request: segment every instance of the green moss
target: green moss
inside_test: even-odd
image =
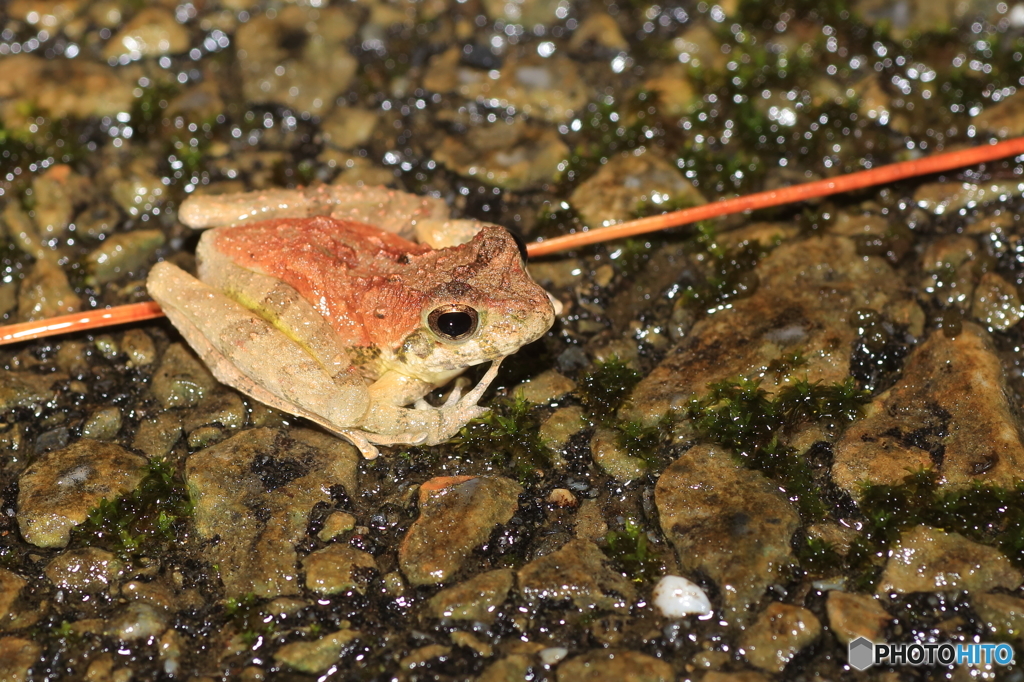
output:
[[[1017,567],[1024,567],[1024,482],[1019,482],[1012,488],[978,485],[962,490],[945,491],[939,488],[940,475],[934,470],[913,471],[898,485],[864,486],[860,506],[865,522],[862,534],[851,552],[851,564],[856,568],[864,569],[872,563],[872,557],[884,552],[907,528],[924,524],[959,533],[976,541],[998,547]]]
[[[590,416],[595,420],[606,423],[611,419],[629,392],[640,380],[640,374],[613,355],[609,360],[597,364],[592,371],[583,376],[578,385],[578,393],[580,401]]]
[[[671,424],[671,415],[666,415],[655,425],[646,427],[641,423],[636,421],[619,423],[615,427],[619,434],[619,444],[629,456],[638,458],[644,461],[648,469],[655,469],[662,463],[659,454],[660,446]]]
[[[752,295],[758,289],[759,279],[753,268],[772,249],[750,243],[728,250],[717,243],[713,227],[707,223],[700,223],[698,227],[698,235],[694,242],[695,257],[705,262],[707,275],[703,281],[688,286],[683,293],[683,305],[695,310],[711,310],[729,302]]]
[[[90,512],[87,521],[73,531],[73,539],[83,544],[107,547],[126,558],[138,554],[181,544],[187,538],[187,521],[193,510],[185,484],[176,474],[171,464],[163,460],[155,459],[148,464],[146,475],[134,491],[113,501],[104,499]]]
[[[164,113],[170,102],[179,92],[180,88],[176,83],[168,82],[162,82],[141,89],[143,93],[134,100],[130,113],[134,138],[145,140],[161,132]]]
[[[617,153],[635,148],[647,141],[644,130],[649,93],[639,92],[621,102],[603,101],[590,103],[579,117],[581,126],[577,134],[565,169],[561,175],[557,196],[568,196],[579,183],[594,174],[602,164]]]
[[[551,452],[542,442],[540,436],[540,421],[533,406],[519,395],[512,399],[500,400],[493,404],[488,413],[464,426],[454,440],[456,452],[462,456],[477,457],[482,453],[489,454],[499,466],[511,466],[520,480],[524,482],[533,477],[534,472],[550,464]]]
[[[274,619],[262,609],[259,598],[255,594],[250,592],[240,598],[230,598],[225,601],[225,614],[238,631],[242,639],[246,644],[251,646],[261,637],[269,637],[273,635],[276,629]]]
[[[646,533],[641,526],[631,519],[626,520],[622,531],[610,531],[606,534],[604,552],[621,566],[625,574],[634,582],[641,583],[653,580],[664,573],[664,567],[660,560],[652,553],[649,547]]]
[[[839,572],[844,566],[844,559],[836,550],[832,544],[819,538],[805,538],[802,542],[796,543],[795,552],[802,569],[808,573],[821,576]]]
[[[746,465],[761,471],[779,482],[795,498],[802,514],[808,519],[821,519],[827,511],[819,485],[815,482],[810,465],[802,455],[782,444],[782,438],[799,426],[812,422],[821,422],[830,429],[840,429],[858,417],[862,407],[869,399],[868,393],[857,388],[853,378],[840,383],[829,385],[799,381],[782,388],[773,399],[759,385],[759,381],[739,380],[718,382],[711,385],[707,394],[691,402],[688,414],[700,439],[716,443],[735,452]]]

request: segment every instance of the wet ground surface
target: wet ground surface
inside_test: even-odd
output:
[[[847,642],[1006,642],[1024,656],[1024,447],[1020,407],[1024,264],[1024,164],[1009,161],[539,259],[529,270],[564,306],[551,332],[504,363],[486,416],[440,447],[390,447],[370,462],[344,441],[219,385],[168,323],[149,323],[5,347],[0,356],[0,679],[694,680],[747,682],[774,679],[1021,679],[1020,666],[876,667],[859,673],[847,664]],[[158,259],[193,269],[196,234],[175,220],[186,196],[323,183],[387,186],[444,199],[455,216],[496,222],[533,239],[1024,134],[1024,5],[1001,2],[875,2],[572,3],[565,0],[259,3],[10,0],[0,8],[0,314],[7,323],[147,299],[144,277]]]

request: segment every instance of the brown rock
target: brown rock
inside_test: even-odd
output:
[[[952,339],[935,332],[907,360],[900,382],[869,404],[865,417],[850,426],[836,445],[832,477],[837,484],[852,495],[860,495],[860,483],[899,484],[910,470],[935,467],[941,474],[943,488],[964,488],[979,482],[1011,487],[1024,469],[1024,445],[1009,401],[1004,372],[986,331],[966,322],[961,333]]]
[[[883,312],[912,299],[890,266],[882,258],[858,256],[853,240],[837,236],[825,236],[783,243],[753,269],[758,284],[754,295],[735,301],[731,307],[699,320],[663,361],[637,385],[623,411],[625,416],[652,425],[668,412],[685,408],[693,396],[705,393],[709,383],[735,377],[762,377],[771,362],[797,349],[808,362],[799,369],[810,382],[836,383],[849,375],[850,353],[858,331],[849,323],[855,310],[867,307]],[[780,378],[769,372],[760,385],[771,394],[780,387]]]
[[[89,512],[103,499],[113,500],[133,490],[144,477],[145,459],[133,454],[114,444],[82,439],[65,448],[45,453],[35,460],[19,477],[18,521],[23,537],[29,542],[41,547],[63,547],[68,543],[71,529],[85,521]]]
[[[741,638],[740,645],[745,657],[752,665],[767,671],[781,673],[791,659],[804,648],[817,639],[821,632],[821,624],[811,611],[803,608],[774,601],[744,633]]]
[[[465,620],[489,623],[494,621],[497,609],[505,600],[514,582],[514,573],[509,569],[499,569],[483,573],[457,585],[444,589],[429,599],[427,603],[427,611],[434,618],[445,618],[453,620]]]
[[[1014,638],[1021,639],[1024,635],[1024,600],[1005,594],[978,594],[973,596],[971,601],[975,611],[992,634],[1002,638]]]
[[[0,679],[4,682],[25,682],[29,679],[32,668],[37,663],[42,651],[42,646],[34,641],[17,637],[2,637],[0,641]]]
[[[17,617],[16,607],[22,588],[28,583],[25,579],[14,573],[5,569],[0,569],[0,631],[6,629]]]
[[[892,619],[874,596],[849,593],[833,590],[828,593],[826,607],[830,626],[840,643],[844,645],[859,637],[864,637],[873,642],[882,641],[884,628]]]
[[[335,438],[324,437],[340,445],[335,451],[327,452],[267,427],[245,431],[192,455],[186,463],[185,476],[195,503],[195,525],[198,536],[204,540],[218,540],[208,551],[208,560],[219,565],[227,596],[239,597],[251,592],[262,597],[297,594],[300,590],[295,544],[305,537],[309,513],[316,503],[330,501],[329,487],[354,480],[359,458],[353,447]],[[355,494],[355,488],[346,488],[350,494]]]
[[[480,477],[463,481],[421,495],[420,514],[407,533],[399,548],[399,561],[402,571],[413,585],[440,584],[447,581],[460,569],[472,550],[484,543],[496,527],[509,521],[518,507],[518,495],[523,491],[522,487],[510,479],[494,477]]]
[[[744,468],[734,462],[728,453],[715,447],[702,445],[691,449],[666,469],[656,484],[655,498],[663,531],[675,547],[681,565],[688,572],[702,571],[718,583],[726,605],[742,614],[747,605],[758,600],[769,585],[784,578],[786,570],[793,560],[790,541],[799,524],[799,516],[777,486],[757,471]]]
[[[678,168],[653,152],[648,152],[638,156],[631,152],[613,157],[592,176],[579,185],[573,192],[569,201],[589,227],[595,228],[633,218],[639,205],[671,202],[698,205],[706,203],[705,199],[683,175]]]
[[[533,560],[518,571],[519,590],[524,597],[536,607],[543,601],[571,601],[577,608],[585,610],[611,610],[627,614],[636,597],[636,591],[631,582],[611,566],[611,561],[593,542],[576,539],[565,544],[561,549]]]
[[[106,590],[121,573],[125,565],[110,552],[95,547],[88,547],[62,553],[48,563],[44,571],[45,575],[58,589],[86,592],[100,592]]]
[[[635,651],[610,649],[594,651],[566,660],[557,667],[557,682],[674,682],[676,676],[671,665],[664,661]]]
[[[373,556],[349,546],[340,544],[333,544],[312,553],[303,560],[303,566],[306,572],[306,587],[316,593],[329,595],[343,593],[349,590],[354,590],[361,593],[365,592],[367,580],[366,570],[376,571],[377,567]]]
[[[877,594],[968,590],[985,592],[996,588],[1015,589],[1024,581],[1024,577],[999,550],[972,541],[956,533],[948,533],[922,524],[903,533],[899,541],[890,548],[889,557],[877,588]]]

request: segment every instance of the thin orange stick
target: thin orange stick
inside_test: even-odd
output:
[[[163,317],[164,313],[157,303],[151,301],[86,311],[50,318],[45,320],[21,323],[0,327],[0,345],[3,345],[60,334],[76,332]]]
[[[781,205],[856,190],[922,175],[927,175],[1017,155],[1024,154],[1024,136],[995,144],[939,154],[931,157],[896,163],[837,177],[729,199],[587,231],[579,232],[529,244],[526,249],[530,256],[539,256],[601,242],[629,237],[731,214]]]
[[[1006,141],[888,165],[837,177],[724,200],[699,206],[527,244],[527,254],[534,257],[606,241],[635,236],[730,214],[793,203],[893,182],[918,176],[932,174],[1013,156],[1024,154],[1024,136]],[[0,327],[0,345],[35,339],[58,334],[77,332],[161,317],[163,313],[155,302],[146,302],[72,314],[39,321]]]

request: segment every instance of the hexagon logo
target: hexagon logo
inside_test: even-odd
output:
[[[874,644],[869,640],[864,637],[859,637],[848,644],[848,661],[851,666],[859,671],[863,671],[874,664]]]

